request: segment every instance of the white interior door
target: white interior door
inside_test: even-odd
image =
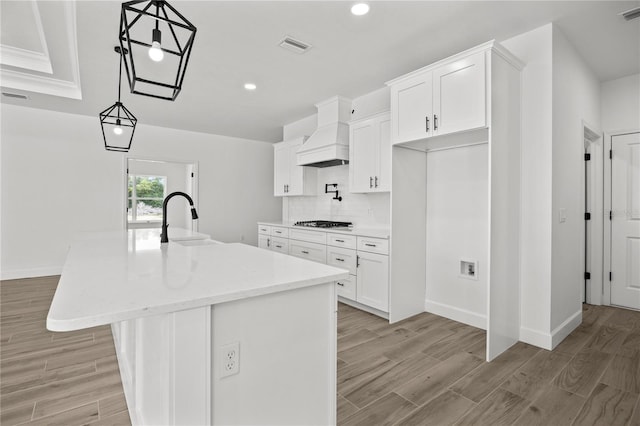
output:
[[[640,310],[640,132],[612,137],[611,193],[611,304]]]

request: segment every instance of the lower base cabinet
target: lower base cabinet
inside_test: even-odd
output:
[[[291,228],[287,234],[282,227],[259,225],[258,243],[259,247],[334,266],[349,270],[350,274],[348,278],[336,282],[337,293],[340,297],[354,301],[385,313],[389,313],[389,272],[388,239],[368,237],[295,229]],[[286,233],[288,238],[282,237]],[[276,231],[280,231],[276,237]]]
[[[389,312],[389,264],[387,255],[376,254],[358,251],[358,258],[356,292],[356,301],[363,304],[385,312]]]

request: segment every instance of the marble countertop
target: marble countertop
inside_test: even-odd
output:
[[[52,331],[70,331],[142,317],[194,308],[320,284],[346,278],[349,271],[243,244],[223,244],[208,240],[204,234],[189,235],[189,231],[169,228],[170,243],[160,244],[159,230],[139,230],[90,233],[79,236],[71,246],[47,319],[47,328]],[[191,245],[181,240],[200,240]]]
[[[283,227],[306,230],[330,233],[336,233],[360,236],[374,237],[387,239],[390,238],[390,230],[387,228],[369,228],[356,226],[349,228],[320,228],[299,226],[295,226],[294,223],[288,223],[280,221],[261,221],[257,224],[263,225]]]

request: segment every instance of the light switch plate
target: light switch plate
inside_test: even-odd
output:
[[[566,222],[567,217],[566,208],[559,208],[559,223],[563,223]]]

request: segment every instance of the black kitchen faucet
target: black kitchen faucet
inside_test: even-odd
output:
[[[169,200],[173,197],[178,195],[186,198],[189,203],[191,207],[191,214],[193,220],[198,219],[198,217],[192,198],[187,194],[183,192],[178,191],[170,194],[164,199],[163,204],[163,215],[162,224],[161,243],[167,243],[169,242],[167,230],[168,226],[167,221],[167,205]]]

